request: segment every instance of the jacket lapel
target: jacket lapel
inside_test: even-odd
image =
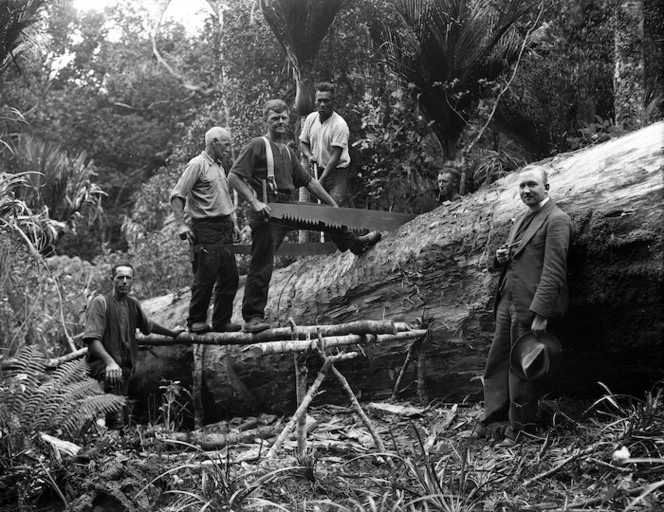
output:
[[[521,237],[521,241],[513,252],[513,257],[520,253],[546,221],[552,210],[554,204],[552,200],[550,199],[538,213]],[[521,219],[519,226],[525,217],[525,214]],[[513,233],[517,233],[516,229]],[[513,234],[509,235],[513,237]]]
[[[515,221],[510,230],[506,243],[509,247],[514,241],[514,239],[526,217],[527,213],[524,213]]]

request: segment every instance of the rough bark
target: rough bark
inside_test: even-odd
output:
[[[393,320],[427,324],[430,330],[426,348],[425,384],[431,398],[481,399],[481,376],[494,328],[492,311],[493,291],[497,277],[488,267],[497,246],[503,243],[513,218],[525,209],[517,193],[517,175],[512,175],[456,203],[426,213],[384,238],[377,246],[360,258],[347,253],[302,259],[273,275],[267,311],[270,320],[286,326],[289,316],[301,325],[346,322],[359,319]],[[662,377],[663,363],[664,204],[662,175],[664,168],[664,123],[659,123],[616,140],[544,162],[548,168],[552,199],[571,215],[576,232],[570,256],[571,309],[564,324],[555,329],[566,349],[563,364],[546,389],[575,396],[600,394],[599,380],[615,391],[640,392]],[[207,404],[209,415],[244,414],[252,410],[293,411],[295,400],[292,355],[253,356],[241,354],[241,347],[208,346],[203,374],[211,402]],[[410,343],[397,342],[363,346],[364,356],[337,366],[362,399],[389,397]],[[166,325],[181,323],[186,316],[188,293],[149,301],[143,306]],[[331,380],[323,385],[322,401],[344,401],[343,392]],[[242,290],[238,292],[234,320],[240,321]],[[312,358],[310,376],[317,375],[321,361]]]

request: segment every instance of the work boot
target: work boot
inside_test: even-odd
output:
[[[350,249],[352,253],[358,256],[362,255],[379,241],[381,240],[382,236],[380,232],[376,231],[372,231],[365,235],[357,237],[351,246]]]
[[[195,322],[189,326],[189,332],[196,334],[202,334],[208,332],[209,332],[213,329],[207,323],[203,322]]]
[[[469,436],[470,440],[474,440],[485,439],[487,432],[487,426],[481,422],[478,421],[475,425],[472,431]]]
[[[244,326],[244,332],[254,334],[264,331],[271,328],[270,324],[266,323],[262,318],[258,317],[253,317],[246,322]]]
[[[213,331],[222,333],[225,332],[236,332],[240,331],[243,327],[239,324],[228,321],[220,327],[213,327]]]

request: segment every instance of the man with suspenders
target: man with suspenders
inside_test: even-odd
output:
[[[311,177],[301,165],[297,156],[284,142],[288,131],[289,117],[289,107],[281,100],[269,100],[262,108],[267,127],[267,136],[252,139],[244,148],[230,171],[229,182],[242,198],[249,203],[252,209],[250,223],[252,230],[252,255],[246,282],[242,308],[242,314],[245,321],[244,332],[255,333],[271,328],[265,320],[265,309],[273,267],[273,259],[287,232],[298,227],[294,223],[277,219],[269,219],[270,208],[268,202],[292,203],[292,192],[303,186],[315,197],[325,203],[335,207],[339,206],[317,180]],[[341,252],[348,250],[359,256],[380,240],[380,233],[374,232],[358,237],[345,228],[324,228]]]

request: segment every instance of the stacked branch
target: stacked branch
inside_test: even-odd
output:
[[[320,333],[325,337],[335,337],[347,335],[354,335],[358,336],[371,335],[394,334],[411,330],[410,325],[404,322],[378,321],[365,320],[344,323],[340,324],[287,327],[269,329],[257,334],[252,334],[241,332],[211,332],[203,334],[182,333],[175,339],[167,336],[153,334],[147,335],[137,334],[138,345],[147,346],[159,346],[196,344],[213,345],[247,345],[287,340],[291,340],[294,336],[300,338],[316,336]]]

